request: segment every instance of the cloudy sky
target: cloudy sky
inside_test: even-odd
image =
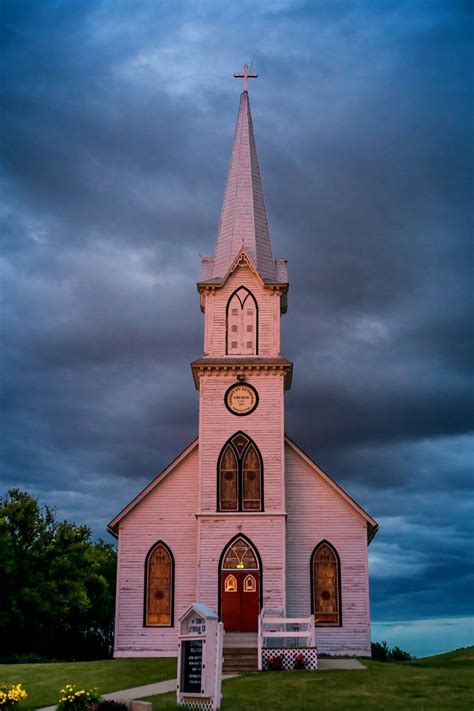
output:
[[[197,434],[197,398],[188,364],[202,353],[202,321],[195,284],[201,255],[212,255],[241,86],[231,75],[250,61],[260,76],[249,88],[274,253],[290,260],[289,312],[284,318],[282,354],[295,362],[293,386],[286,399],[286,431],[382,524],[370,549],[374,636],[422,655],[466,644],[472,639],[472,480],[474,407],[472,386],[471,205],[473,182],[472,137],[472,3],[453,0],[418,1],[284,0],[224,2],[4,0],[2,7],[3,142],[1,236],[3,420],[2,491],[18,485],[104,537],[106,523]]]

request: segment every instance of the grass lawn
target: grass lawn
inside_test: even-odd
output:
[[[366,670],[341,670],[314,672],[291,672],[248,674],[224,682],[222,711],[298,710],[331,711],[407,711],[471,711],[474,707],[474,646],[442,655],[398,664],[361,660],[368,666]],[[0,683],[22,683],[29,695],[27,700],[19,705],[18,711],[56,704],[57,692],[65,683],[73,683],[81,687],[98,687],[100,693],[105,693],[176,677],[176,659],[118,659],[94,662],[0,665]],[[176,709],[176,697],[174,693],[151,698],[155,709]]]
[[[474,647],[446,654],[405,663],[385,663],[361,660],[367,666],[367,670],[341,670],[314,672],[290,672],[249,674],[223,682],[223,711],[295,710],[334,711],[391,711],[448,710],[471,711],[474,707]],[[150,698],[156,710],[176,709],[175,693]]]
[[[0,664],[0,684],[21,683],[29,695],[17,708],[21,711],[57,704],[58,690],[68,683],[75,684],[80,688],[90,688],[97,687],[100,693],[106,693],[173,678],[176,674],[176,659],[155,659],[148,658],[144,659],[120,659],[89,662],[22,664]]]

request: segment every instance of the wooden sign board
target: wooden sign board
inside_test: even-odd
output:
[[[219,709],[221,698],[222,663],[223,655],[223,625],[218,620],[216,613],[202,603],[193,603],[180,619],[180,631],[178,657],[178,672],[177,701],[178,705],[195,709]]]

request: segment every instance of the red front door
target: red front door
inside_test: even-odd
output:
[[[260,611],[259,600],[259,571],[226,570],[221,572],[221,617],[225,631],[256,632],[258,628],[258,616]]]

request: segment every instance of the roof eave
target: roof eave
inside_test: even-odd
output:
[[[134,509],[136,505],[152,491],[154,487],[166,477],[198,444],[199,438],[197,437],[184,449],[157,475],[153,479],[149,484],[142,489],[132,501],[128,504],[111,520],[107,526],[107,531],[117,538],[120,521],[129,513]]]
[[[366,520],[368,528],[370,527],[371,533],[368,532],[368,545],[379,529],[379,524],[358,503],[323,469],[286,434],[285,435],[285,441],[306,460],[312,466],[325,477],[328,482],[335,490],[339,492],[344,499]]]

